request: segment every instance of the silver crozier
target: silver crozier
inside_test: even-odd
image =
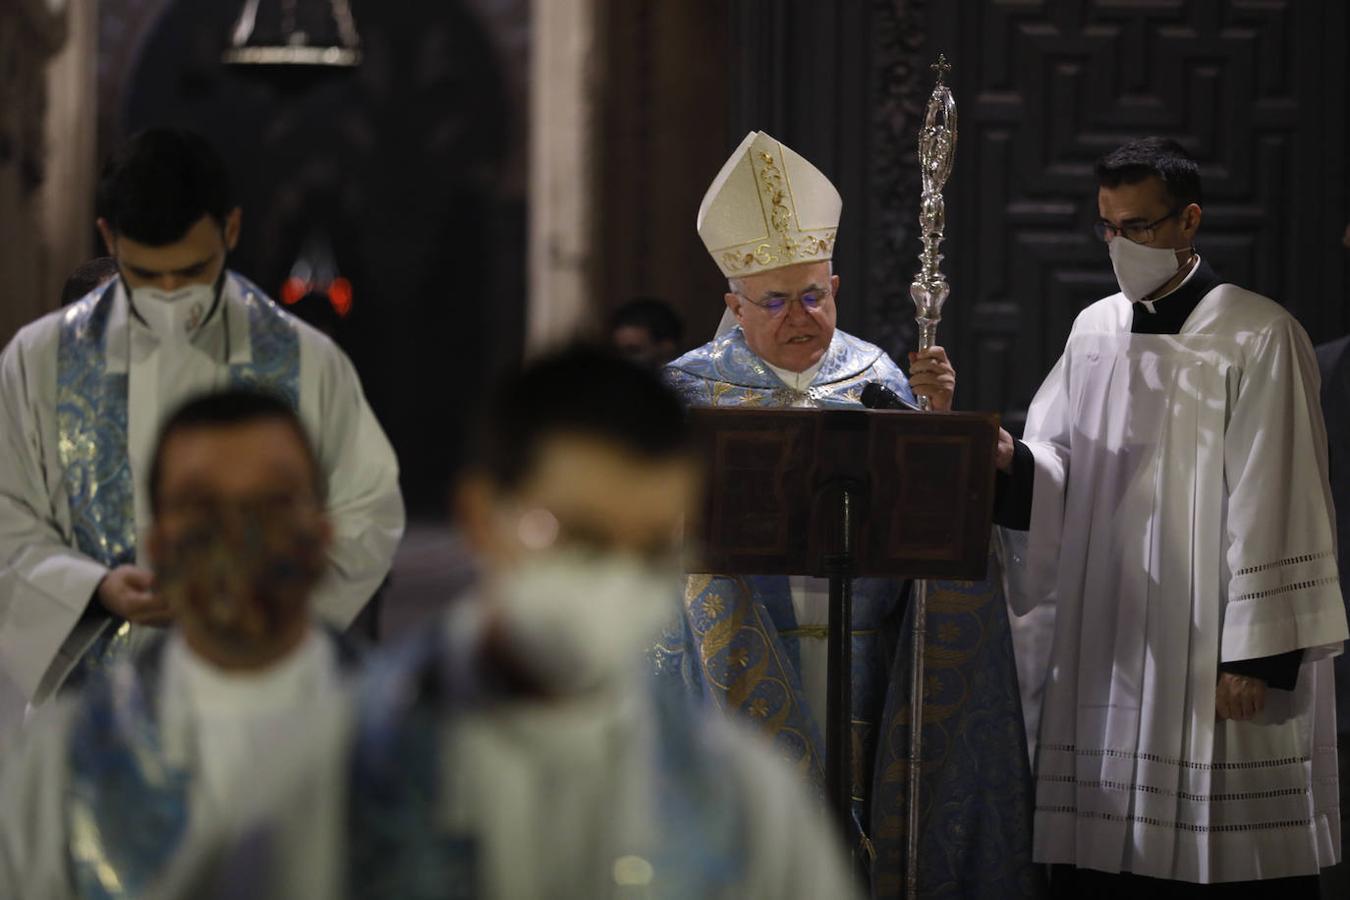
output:
[[[951,172],[957,135],[957,113],[954,98],[943,79],[951,67],[940,53],[937,62],[932,66],[937,76],[935,87],[929,99],[918,143],[922,182],[922,194],[919,220],[923,247],[919,257],[921,269],[909,289],[915,305],[921,351],[932,347],[949,287],[939,266],[943,258],[938,248],[944,238],[945,208],[942,190]],[[916,579],[912,585],[913,621],[911,672],[908,820],[906,868],[906,896],[912,900],[918,898],[918,862],[925,661],[926,609],[926,582]],[[920,398],[921,409],[932,409],[928,398]]]

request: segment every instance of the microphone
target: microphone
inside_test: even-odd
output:
[[[862,392],[860,399],[863,405],[870,409],[883,409],[913,411],[913,406],[907,403],[896,393],[881,383],[873,381],[866,384]]]

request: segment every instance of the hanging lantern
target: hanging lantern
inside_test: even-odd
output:
[[[314,228],[308,235],[279,292],[281,301],[303,319],[331,336],[338,321],[347,317],[351,311],[354,299],[354,291],[351,281],[341,274],[330,239],[322,229]]]
[[[359,64],[361,59],[360,39],[347,0],[246,0],[232,33],[229,47],[223,53],[224,63],[241,66],[351,68]]]

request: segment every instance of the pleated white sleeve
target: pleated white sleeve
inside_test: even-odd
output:
[[[311,432],[328,487],[328,511],[335,531],[328,572],[315,595],[315,612],[338,628],[346,628],[371,598],[388,573],[405,525],[404,507],[399,487],[399,470],[395,453],[367,402],[354,367],[343,352],[312,329],[302,330],[302,413]]]
[[[1222,661],[1265,657],[1300,649],[1310,649],[1309,659],[1337,654],[1348,633],[1337,571],[1333,510],[1327,474],[1327,444],[1319,397],[1319,377],[1314,350],[1304,330],[1292,318],[1278,320],[1252,344],[1244,363],[1224,442],[1224,465],[1228,499],[1226,559],[1230,577],[1223,622]]]

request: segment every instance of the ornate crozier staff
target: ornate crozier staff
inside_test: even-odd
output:
[[[942,190],[951,172],[957,135],[957,112],[952,92],[943,82],[950,67],[942,53],[932,67],[937,76],[918,141],[922,183],[921,209],[919,218],[923,248],[919,257],[922,268],[909,288],[916,310],[920,350],[932,347],[949,287],[940,267],[942,256],[938,248],[944,237],[945,207]],[[906,895],[913,900],[918,896],[919,805],[922,744],[925,634],[926,630],[926,583],[917,579],[912,585],[913,619],[910,706],[911,717],[910,728]],[[929,398],[920,398],[921,409],[931,410]]]

